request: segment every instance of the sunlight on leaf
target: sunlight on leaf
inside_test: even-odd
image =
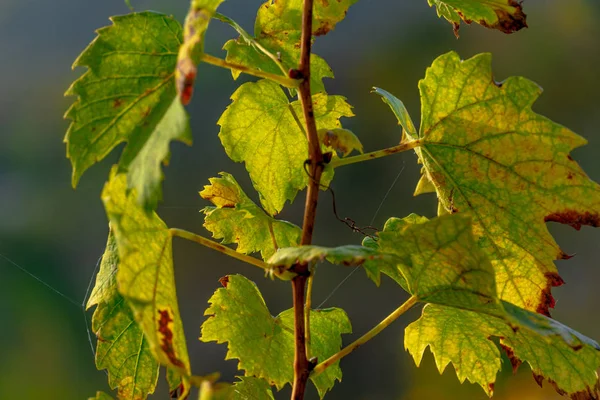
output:
[[[97,305],[92,320],[92,329],[98,338],[95,358],[97,369],[107,369],[109,386],[113,389],[118,388],[119,398],[125,398],[134,400],[144,399],[155,391],[159,370],[159,365],[152,353],[148,342],[145,338],[143,332],[135,320],[133,313],[128,304],[118,292],[116,276],[119,262],[117,246],[114,234],[110,231],[106,248],[101,262],[95,285],[87,304],[87,309]]]
[[[409,293],[417,297],[420,301],[446,305],[487,313],[501,317],[505,314],[497,299],[494,271],[490,262],[477,245],[472,232],[471,217],[459,214],[442,216],[431,220],[413,214],[404,219],[392,218],[387,221],[383,231],[379,232],[378,251],[395,255],[399,261],[397,267],[406,281]]]
[[[98,35],[74,63],[74,67],[83,66],[88,68],[87,72],[72,84],[65,94],[78,97],[64,117],[72,120],[66,135],[67,155],[73,166],[73,186],[77,185],[83,173],[94,164],[104,158],[121,142],[128,142],[120,161],[120,171],[131,170],[128,178],[129,186],[138,189],[139,203],[152,210],[162,196],[161,182],[163,178],[160,164],[168,159],[170,141],[175,140],[191,145],[191,137],[187,124],[187,114],[177,102],[173,76],[179,47],[181,43],[181,26],[175,19],[158,13],[144,12],[111,18],[113,25],[98,30]]]
[[[122,174],[115,174],[114,169],[111,178],[104,188],[102,199],[113,228],[119,251],[120,264],[117,274],[117,282],[120,294],[124,297],[133,311],[136,321],[144,332],[153,353],[160,363],[177,371],[179,375],[186,377],[190,375],[190,367],[183,329],[178,308],[174,276],[172,253],[172,237],[166,225],[155,213],[149,214],[137,205],[134,190],[127,194],[126,176]]]
[[[268,215],[245,194],[235,179],[229,174],[221,172],[221,178],[210,178],[211,184],[204,187],[200,194],[203,198],[212,202],[216,207],[206,207],[201,210],[205,215],[204,227],[213,234],[214,239],[222,239],[223,244],[237,243],[236,251],[246,254],[260,252],[263,259],[268,259],[280,247],[291,247],[296,246],[300,243],[301,229],[297,226],[289,222],[275,219]]]
[[[231,97],[232,101],[217,123],[221,126],[219,137],[229,157],[236,162],[244,162],[256,189],[261,196],[261,202],[266,211],[272,215],[279,213],[286,202],[294,199],[298,191],[303,189],[308,183],[308,177],[303,165],[308,156],[308,143],[306,137],[304,123],[300,121],[301,107],[298,101],[290,103],[285,93],[278,84],[267,80],[261,80],[255,83],[244,83]],[[343,97],[316,93],[313,97],[315,119],[318,129],[336,129],[341,127],[339,118],[353,116],[352,109]],[[323,185],[327,185],[332,178],[331,172],[324,180]]]
[[[294,318],[292,309],[284,311],[276,317],[271,316],[262,296],[254,283],[240,275],[230,275],[221,279],[224,288],[218,289],[208,302],[212,305],[204,312],[208,319],[203,323],[200,340],[207,342],[228,343],[227,359],[239,359],[238,369],[245,371],[246,375],[262,378],[279,389],[293,381],[294,337]],[[310,317],[311,338],[310,347],[310,354],[322,361],[339,351],[342,345],[341,334],[351,333],[351,326],[345,311],[335,308],[311,310]],[[336,380],[341,380],[341,371],[337,363],[323,373],[311,379],[315,385],[321,398],[332,388]]]
[[[452,362],[461,383],[467,379],[471,382],[479,384],[490,397],[493,393],[497,372],[501,370],[502,361],[500,348],[504,349],[515,371],[522,362],[527,362],[531,368],[538,383],[546,379],[552,383],[560,394],[567,394],[577,398],[594,398],[593,393],[598,394],[595,388],[598,378],[596,371],[600,366],[600,348],[597,343],[544,316],[524,310],[519,311],[535,319],[544,319],[552,328],[543,335],[525,326],[510,327],[501,320],[484,314],[437,305],[427,305],[424,309],[421,318],[408,326],[405,335],[405,347],[413,357],[418,367],[422,359],[425,349],[429,347],[434,356],[438,370],[441,374],[448,364]],[[567,334],[573,342],[568,344],[563,338]]]
[[[583,225],[600,226],[600,186],[591,181],[569,154],[572,150],[585,144],[585,140],[567,129],[532,111],[531,106],[542,91],[538,86],[525,78],[513,77],[501,83],[493,81],[490,54],[482,54],[462,62],[456,53],[452,52],[437,58],[419,85],[422,103],[422,118],[416,151],[427,179],[435,188],[443,213],[464,213],[472,216],[479,245],[490,258],[495,269],[498,292],[501,298],[524,308],[546,314],[555,305],[550,288],[563,284],[553,260],[569,258],[556,244],[545,223],[549,221],[564,223],[578,229]],[[428,192],[431,187],[421,181],[417,192]]]

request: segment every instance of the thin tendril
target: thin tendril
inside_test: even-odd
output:
[[[399,172],[384,196],[374,214],[369,225],[373,225],[374,222],[383,205],[389,196],[391,192],[397,183],[399,179],[405,168],[405,161],[403,160],[402,166]],[[329,294],[317,307],[316,309],[320,309],[345,283],[360,267],[359,265],[351,270]],[[335,211],[335,198],[332,190],[332,194],[334,201],[334,213]],[[376,239],[369,235],[370,238]],[[306,164],[305,166],[305,172],[306,170]],[[337,218],[337,212],[336,215]]]

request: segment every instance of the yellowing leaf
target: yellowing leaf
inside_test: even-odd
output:
[[[197,66],[201,60],[201,56],[204,51],[204,36],[210,22],[218,7],[225,0],[192,0],[190,6],[185,22],[184,29],[184,40],[180,47],[177,62],[177,66],[175,72],[175,80],[177,87],[178,96],[182,104],[186,105],[190,102],[197,73]]]
[[[302,18],[303,0],[289,0],[283,1],[273,0],[269,0],[261,5],[257,15],[254,32],[256,36],[263,35],[273,36],[281,38],[288,36],[292,42],[299,42],[301,32]],[[335,25],[344,19],[349,7],[359,0],[353,0],[319,1],[314,2],[313,19],[313,35],[318,36],[326,34],[335,27]]]
[[[595,398],[598,394],[596,387],[598,379],[596,371],[600,366],[600,348],[597,343],[544,316],[523,310],[519,311],[524,314],[528,314],[529,318],[539,320],[536,324],[545,324],[549,329],[543,334],[538,330],[532,330],[526,325],[511,327],[501,320],[485,314],[437,305],[427,305],[423,310],[421,318],[407,327],[405,335],[405,346],[419,366],[425,350],[428,346],[434,356],[438,370],[442,373],[449,363],[453,364],[459,380],[463,382],[467,379],[471,382],[479,384],[490,397],[493,393],[496,374],[501,368],[501,353],[493,338],[498,339],[501,348],[505,350],[515,370],[523,362],[528,362],[536,379],[540,384],[544,378],[552,382],[558,392],[562,394],[568,394],[575,398]],[[565,342],[565,337],[570,339],[571,343]]]
[[[318,131],[319,141],[328,148],[331,148],[337,152],[342,153],[342,156],[347,156],[354,150],[356,150],[363,154],[363,147],[357,136],[352,132],[346,129],[322,129]]]
[[[105,252],[102,259],[95,286],[87,304],[87,308],[98,306],[92,318],[92,329],[98,338],[97,347],[95,358],[97,369],[107,369],[109,386],[113,389],[118,388],[119,397],[133,400],[146,399],[148,395],[154,392],[158,378],[159,366],[152,353],[143,332],[135,320],[133,313],[125,299],[118,293],[116,276],[119,262],[117,246],[114,235],[110,232]]]
[[[541,92],[540,88],[531,81],[517,76],[497,84],[492,77],[490,54],[483,54],[462,62],[455,53],[449,53],[438,58],[428,70],[425,78],[419,85],[422,102],[422,118],[416,151],[429,181],[434,185],[443,211],[465,213],[472,217],[479,245],[492,261],[496,275],[497,288],[500,298],[524,308],[546,314],[554,304],[550,287],[563,284],[552,260],[568,257],[558,246],[548,231],[545,222],[552,221],[568,224],[578,229],[583,225],[600,226],[600,186],[590,180],[568,153],[574,149],[585,144],[585,140],[567,129],[533,112],[530,108]]]
[[[431,220],[414,215],[402,219],[392,218],[387,221],[383,231],[378,233],[377,250],[382,253],[394,254],[398,261],[396,267],[405,279],[407,284],[407,290],[421,301],[445,305],[487,313],[504,318],[505,312],[499,304],[497,296],[494,271],[490,262],[478,246],[472,232],[472,224],[469,216],[459,214],[442,216]]]
[[[443,17],[453,24],[455,33],[458,37],[458,31],[461,19],[468,24],[475,22],[488,28],[499,30],[505,33],[512,33],[521,29],[527,27],[526,16],[523,12],[521,2],[514,0],[428,0],[429,6],[435,6],[437,10],[438,16]]]
[[[153,209],[161,198],[162,174],[160,164],[168,159],[170,141],[178,140],[191,145],[191,139],[186,113],[176,99],[173,75],[181,38],[181,26],[172,17],[150,12],[131,14],[112,18],[113,25],[99,30],[96,38],[84,51],[74,63],[74,67],[83,66],[88,68],[87,72],[72,84],[65,95],[79,96],[64,117],[72,120],[66,135],[67,155],[73,166],[73,185],[76,186],[83,173],[91,166],[108,155],[121,142],[128,142],[120,161],[120,171],[130,171],[128,178],[129,186],[137,189],[140,204]]]
[[[105,187],[102,196],[106,211],[113,228],[118,246],[120,262],[117,277],[119,291],[131,308],[137,323],[143,331],[153,353],[160,363],[171,368],[184,378],[184,389],[181,395],[184,398],[190,386],[185,382],[190,374],[190,367],[183,329],[178,307],[174,277],[172,253],[172,237],[166,225],[155,213],[149,214],[137,205],[135,191],[127,192],[126,176],[112,172],[111,178]]]
[[[274,1],[268,0],[259,7],[254,30],[254,40],[273,54],[277,54],[286,70],[297,68],[299,63],[302,6],[303,2],[299,0]],[[281,73],[280,68],[267,56],[254,46],[243,35],[237,40],[229,40],[224,47],[228,52],[226,60],[272,73]],[[337,0],[335,1],[318,1],[314,2],[313,29],[313,36],[323,35],[331,30],[344,18],[349,7],[358,0]],[[327,77],[332,78],[333,74],[330,68],[324,60],[317,55],[311,54],[311,89],[313,93],[324,92],[323,78]],[[232,71],[234,78],[238,76],[240,72]]]
[[[263,259],[267,259],[280,247],[289,247],[298,245],[301,234],[301,229],[295,225],[288,222],[275,219],[268,215],[251,200],[247,196],[232,175],[220,172],[221,178],[210,178],[211,185],[207,185],[200,194],[203,198],[212,202],[217,207],[207,207],[202,210],[205,215],[204,227],[213,234],[214,239],[222,239],[223,244],[236,243],[238,252],[246,254],[260,252]]]
[[[247,375],[265,379],[269,384],[281,389],[284,385],[293,382],[294,339],[294,326],[293,309],[287,310],[275,317],[271,315],[259,291],[254,283],[239,275],[230,275],[221,280],[224,287],[217,290],[209,301],[211,305],[204,313],[208,318],[202,325],[201,341],[207,342],[228,343],[227,359],[239,359],[238,369],[244,370]],[[320,360],[324,360],[339,351],[342,345],[341,334],[351,333],[351,325],[345,312],[340,309],[331,308],[319,310],[310,310],[310,354]],[[341,371],[338,364],[334,364],[320,375],[311,378],[317,389],[321,398],[333,387],[336,379],[341,381]]]
[[[217,122],[221,127],[219,136],[227,153],[232,160],[245,163],[255,188],[259,192],[262,205],[269,214],[274,215],[281,211],[286,201],[294,199],[298,191],[303,189],[308,183],[308,177],[303,164],[308,156],[308,145],[303,124],[300,120],[301,108],[298,101],[290,103],[285,93],[278,84],[267,80],[261,80],[255,83],[244,83],[231,97],[233,101]],[[334,129],[342,127],[338,119],[344,116],[353,116],[351,108],[342,96],[328,96],[324,94],[313,95],[314,113],[318,129]],[[324,186],[333,177],[324,178]]]

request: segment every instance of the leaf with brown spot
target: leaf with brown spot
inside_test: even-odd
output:
[[[363,148],[362,144],[356,135],[349,130],[341,128],[335,129],[322,129],[318,131],[319,141],[327,148],[332,149],[341,154],[342,157],[348,156],[353,150],[357,150],[358,152],[363,153]]]
[[[598,378],[596,371],[600,366],[600,346],[594,341],[547,317],[504,303],[504,307],[513,318],[512,322],[518,329],[513,328],[503,320],[489,315],[437,305],[428,305],[424,307],[421,318],[406,327],[405,338],[405,347],[413,357],[417,365],[421,363],[426,347],[430,348],[439,372],[443,372],[448,364],[452,363],[461,383],[466,380],[479,384],[489,396],[493,396],[493,384],[502,365],[501,353],[494,339],[498,338],[500,347],[507,352],[514,372],[523,361],[530,366],[538,383],[545,379],[552,382],[558,393],[574,395],[581,393],[591,393],[596,386]]]
[[[514,0],[427,0],[430,6],[435,6],[439,17],[443,17],[453,25],[454,32],[457,38],[461,20],[468,24],[474,22],[491,29],[495,29],[508,34],[515,32],[523,28],[527,27],[526,16],[523,12],[521,2]]]
[[[172,253],[172,237],[165,223],[154,213],[148,213],[137,205],[135,190],[128,191],[125,174],[117,174],[114,168],[102,194],[104,205],[115,234],[120,262],[116,278],[120,294],[131,308],[136,322],[144,333],[152,352],[159,363],[166,366],[175,374],[181,377],[184,389],[180,397],[185,397],[189,390],[190,367],[186,343],[178,307],[174,276]]]
[[[421,131],[408,140],[420,140],[416,150],[428,183],[419,185],[426,188],[434,186],[443,212],[467,214],[472,217],[478,244],[491,260],[495,270],[498,295],[502,299],[530,310],[547,314],[554,303],[550,288],[562,283],[554,263],[555,259],[564,259],[565,255],[549,232],[545,221],[558,221],[578,228],[584,224],[597,226],[600,213],[600,186],[591,180],[569,154],[574,149],[586,144],[586,140],[564,127],[532,111],[532,106],[542,90],[534,83],[522,77],[511,77],[499,85],[493,80],[490,55],[485,53],[463,61],[452,51],[438,58],[426,72],[426,76],[419,84],[422,106]]]

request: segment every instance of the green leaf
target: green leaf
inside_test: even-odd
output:
[[[206,207],[202,211],[205,215],[204,227],[211,232],[214,238],[221,239],[223,244],[236,243],[238,252],[246,254],[260,252],[263,259],[268,259],[280,247],[290,247],[299,245],[301,234],[301,229],[292,223],[275,219],[268,215],[247,196],[232,175],[222,172],[220,178],[210,178],[211,185],[207,185],[200,194],[203,198],[212,202],[216,207]]]
[[[526,16],[523,12],[521,3],[515,0],[428,0],[429,6],[435,6],[439,17],[443,17],[454,25],[454,33],[458,36],[458,32],[461,20],[468,24],[474,22],[491,29],[499,30],[505,33],[512,33],[521,29],[527,27]]]
[[[379,232],[378,251],[395,255],[399,261],[397,267],[405,279],[409,293],[417,297],[420,301],[473,310],[503,317],[505,312],[498,302],[494,270],[488,259],[478,246],[472,232],[471,218],[467,215],[459,214],[442,216],[431,220],[413,214],[404,219],[392,218],[387,221],[383,231]]]
[[[399,125],[401,125],[403,129],[403,136],[401,142],[405,140],[407,135],[409,139],[415,139],[417,135],[417,130],[403,102],[392,95],[388,92],[380,88],[374,87],[372,92],[381,95],[382,101],[388,105],[398,120]]]
[[[144,399],[155,391],[159,370],[159,365],[152,353],[142,330],[135,320],[132,310],[117,290],[117,272],[119,261],[116,239],[111,230],[96,280],[96,284],[88,301],[87,308],[98,306],[92,318],[92,329],[98,338],[96,356],[96,368],[107,370],[110,389],[118,389],[119,398],[136,399]]]
[[[187,378],[190,374],[190,368],[184,333],[177,302],[172,255],[172,237],[165,223],[154,213],[148,214],[136,204],[136,191],[127,191],[126,176],[113,172],[111,178],[104,188],[102,198],[117,241],[120,261],[117,277],[117,283],[119,291],[133,311],[137,323],[143,331],[155,357],[160,363],[173,369],[184,378],[184,389],[180,395],[184,398],[188,389]]]
[[[318,131],[319,141],[328,148],[331,148],[337,152],[341,153],[342,156],[347,156],[354,150],[356,150],[363,154],[363,148],[362,144],[356,135],[348,129],[322,129]]]
[[[217,290],[209,301],[211,305],[204,313],[208,318],[203,324],[200,340],[207,342],[228,343],[227,359],[239,359],[238,369],[244,370],[246,375],[264,378],[269,384],[281,389],[284,385],[293,381],[294,340],[294,321],[292,309],[284,311],[276,317],[271,316],[262,296],[254,283],[239,275],[230,275],[221,280],[224,287]],[[332,308],[319,310],[310,310],[310,354],[323,361],[340,350],[342,344],[341,335],[351,332],[351,325],[345,312],[341,309]],[[338,363],[316,377],[310,377],[322,398],[333,386],[336,379],[341,381],[341,371]]]
[[[303,1],[299,0],[276,1],[268,0],[259,9],[255,24],[254,32],[255,36],[254,40],[273,54],[278,54],[285,70],[298,68],[300,53],[301,18]],[[227,61],[256,68],[271,73],[280,73],[280,67],[242,35],[238,40],[229,40],[223,48],[228,51]],[[313,35],[317,36],[325,34],[331,30],[344,18],[349,7],[358,0],[337,0],[335,1],[317,1],[314,5],[313,28]],[[311,89],[313,93],[324,92],[323,78],[327,77],[332,78],[333,74],[330,68],[324,60],[317,55],[311,54]],[[235,80],[240,72],[232,71]]]
[[[560,394],[568,394],[575,398],[596,398],[591,393],[597,393],[595,388],[598,378],[596,371],[600,366],[600,348],[597,343],[546,317],[521,309],[520,313],[524,314],[549,328],[544,334],[524,326],[510,327],[503,321],[488,315],[437,305],[427,305],[423,310],[421,318],[407,327],[405,335],[405,346],[419,366],[425,350],[429,346],[434,356],[438,370],[442,373],[449,363],[453,364],[459,380],[463,382],[467,379],[471,382],[479,384],[490,397],[493,393],[496,374],[501,368],[501,355],[495,340],[499,340],[500,347],[506,351],[515,371],[522,362],[528,362],[539,384],[545,379],[550,381]],[[565,337],[571,341],[566,343]]]
[[[327,259],[327,261],[333,264],[342,264],[348,266],[357,265],[361,265],[367,261],[380,260],[390,257],[375,250],[367,247],[353,245],[349,245],[332,248],[310,245],[305,246],[281,248],[267,261],[275,267],[284,267],[289,268],[296,264],[308,264]]]
[[[453,51],[438,58],[428,70],[425,78],[419,85],[422,102],[422,118],[416,151],[428,180],[435,188],[444,212],[467,214],[473,218],[474,230],[479,245],[490,258],[495,269],[498,294],[504,300],[524,308],[547,314],[554,303],[550,287],[563,284],[552,260],[569,257],[558,247],[544,222],[553,221],[568,224],[578,229],[583,225],[600,226],[600,186],[591,181],[569,154],[574,149],[585,144],[585,140],[567,129],[532,111],[531,106],[542,91],[537,85],[525,78],[513,77],[501,83],[494,82],[491,69],[491,55],[483,54],[462,62]]]
[[[305,133],[304,122],[300,122],[301,108],[299,101],[290,103],[285,93],[278,84],[267,80],[261,80],[255,83],[245,83],[230,97],[233,101],[217,122],[221,127],[219,136],[228,155],[232,160],[245,163],[255,188],[259,192],[262,205],[269,214],[274,215],[281,211],[286,201],[294,199],[298,191],[303,189],[308,183],[308,177],[303,165],[308,156],[308,145]],[[321,93],[313,96],[314,113],[318,129],[335,129],[341,127],[339,118],[353,116],[351,107],[342,96],[331,96]],[[324,179],[323,185],[327,185],[332,178],[331,172]]]
[[[362,266],[366,273],[368,278],[372,280],[379,287],[381,280],[381,272],[388,276],[402,287],[406,291],[408,292],[408,285],[405,278],[399,268],[397,267],[398,261],[395,257],[391,258],[386,258],[369,261],[368,259]],[[363,246],[374,250],[375,251],[380,252],[378,241],[370,237],[365,237],[362,243]]]
[[[225,0],[191,0],[190,8],[186,17],[184,28],[184,39],[179,50],[175,72],[175,80],[177,88],[178,96],[182,104],[186,105],[190,102],[197,73],[197,65],[201,62],[201,57],[204,52],[204,37],[210,22],[218,7]]]
[[[65,95],[79,96],[64,117],[72,120],[66,135],[67,155],[73,166],[72,186],[76,186],[83,173],[91,166],[105,157],[121,142],[128,142],[120,161],[120,171],[130,171],[128,178],[129,186],[138,189],[139,203],[153,209],[162,196],[161,189],[162,174],[160,164],[168,159],[170,141],[175,140],[192,144],[185,111],[177,102],[173,76],[181,37],[181,28],[178,22],[171,17],[151,12],[145,12],[110,18],[114,25],[98,30],[98,36],[84,51],[74,63],[74,67],[83,66],[88,68],[87,72],[72,84]]]

